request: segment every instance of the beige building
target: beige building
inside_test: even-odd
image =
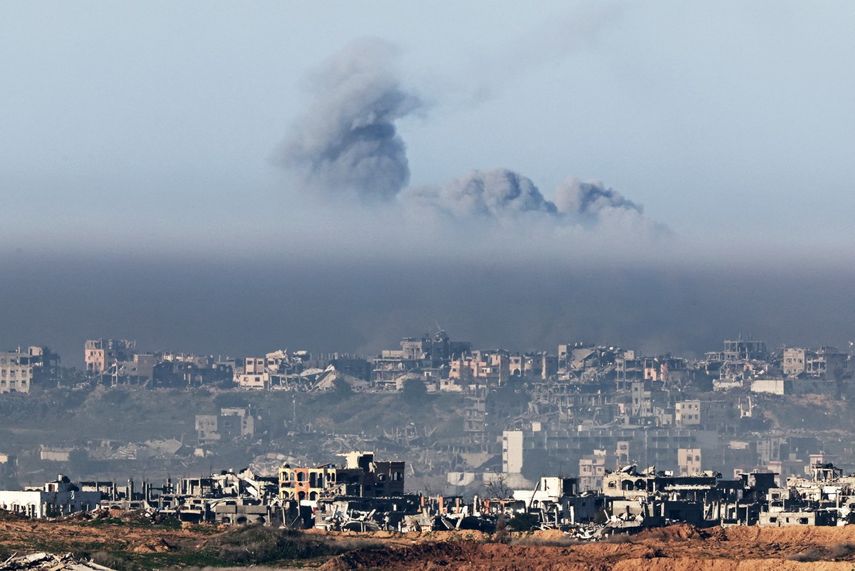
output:
[[[32,358],[29,353],[23,353],[20,349],[13,352],[6,352],[0,353],[0,393],[10,393],[14,392],[27,394],[30,392],[32,384],[34,367],[32,363]]]
[[[686,401],[679,401],[675,403],[675,425],[679,427],[696,426],[701,425],[701,402],[698,400],[688,400]]]
[[[344,467],[337,467],[331,464],[315,467],[292,467],[286,464],[279,469],[279,497],[286,500],[313,501],[326,497],[341,495],[364,497],[388,497],[399,496],[404,493],[405,462],[374,461],[374,452],[351,452],[343,455],[346,461]]]
[[[251,390],[269,390],[271,385],[271,377],[269,373],[263,373],[249,374],[245,373],[236,375],[236,382],[240,388]]]
[[[84,349],[84,361],[87,373],[92,374],[103,374],[115,363],[129,361],[136,344],[132,341],[121,339],[90,339],[85,342]]]
[[[313,501],[326,497],[332,497],[340,491],[337,484],[337,468],[332,465],[317,467],[291,467],[287,465],[280,468],[279,477],[279,498],[290,500],[306,500]]]
[[[245,357],[243,370],[235,372],[235,382],[240,388],[254,390],[266,390],[270,388],[271,381],[267,366],[267,361],[266,357]]]
[[[808,355],[808,351],[803,348],[798,348],[792,347],[784,349],[782,359],[782,370],[784,375],[788,377],[796,377],[805,373]]]
[[[591,455],[582,456],[579,461],[579,487],[580,491],[599,491],[603,485],[603,480],[607,469],[607,464],[615,464],[609,461],[607,450],[599,450],[595,449]]]
[[[692,476],[700,474],[702,471],[702,452],[700,448],[678,448],[678,467],[680,476]]]
[[[278,351],[269,353],[262,357],[245,357],[242,369],[236,369],[234,376],[234,381],[240,388],[250,390],[268,390],[270,389],[274,379],[287,365],[289,357],[283,349]]]
[[[510,377],[511,367],[510,357],[504,353],[475,351],[469,354],[451,360],[449,378],[466,381],[474,379],[496,381],[501,385]]]
[[[69,462],[71,458],[71,454],[74,452],[74,448],[50,447],[42,445],[39,451],[39,457],[41,461],[60,462]]]

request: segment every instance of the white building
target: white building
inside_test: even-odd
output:
[[[770,394],[781,396],[792,393],[792,381],[781,379],[756,379],[752,381],[750,390],[754,393]]]
[[[40,460],[54,462],[70,462],[72,453],[74,450],[73,448],[59,447],[50,447],[42,445],[40,448],[39,453]]]
[[[502,471],[506,474],[517,474],[522,472],[523,464],[523,431],[504,431],[502,439]]]
[[[60,475],[56,481],[47,483],[40,487],[28,487],[21,491],[0,491],[0,509],[31,518],[57,517],[83,511],[89,511],[98,506],[101,499],[101,492],[82,492],[64,476]]]
[[[541,477],[534,490],[513,490],[513,499],[519,501],[524,501],[528,505],[539,505],[546,502],[559,503],[562,497],[576,495],[578,491],[577,486],[577,481],[572,478],[550,477]]]

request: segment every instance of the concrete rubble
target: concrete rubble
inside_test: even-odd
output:
[[[26,570],[41,571],[113,571],[112,569],[83,559],[77,558],[71,554],[57,555],[45,552],[39,552],[25,555],[13,555],[0,564],[0,571],[22,571]]]

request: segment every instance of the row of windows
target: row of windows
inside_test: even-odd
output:
[[[19,391],[28,392],[29,390],[27,381],[20,381],[20,383],[14,380],[8,381],[8,385],[6,380],[0,380],[0,392]]]
[[[305,482],[307,474],[306,472],[295,472],[285,471],[283,474],[283,480],[287,482],[294,482],[294,477],[296,474],[296,482]],[[311,474],[313,480],[318,479],[322,481],[325,478],[331,482],[335,482],[335,473],[329,473],[325,475],[316,473]]]
[[[24,368],[12,369],[4,368],[0,370],[0,378],[18,378],[19,376],[23,379],[24,378],[30,378],[32,375],[32,370],[28,368]]]
[[[296,494],[296,499],[303,500],[307,499],[307,495],[305,491],[301,491]],[[318,499],[318,492],[310,492],[308,495],[308,499],[313,501]],[[287,499],[295,499],[295,494],[292,492],[286,494],[285,497]]]

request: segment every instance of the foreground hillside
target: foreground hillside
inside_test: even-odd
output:
[[[0,563],[11,555],[40,551],[74,554],[115,569],[144,569],[261,566],[315,568],[333,571],[352,569],[417,569],[510,570],[514,569],[621,570],[649,569],[675,571],[774,569],[780,571],[806,569],[851,571],[855,566],[855,527],[786,529],[734,527],[725,529],[698,530],[684,525],[644,532],[634,536],[617,536],[599,543],[579,543],[558,532],[540,532],[502,537],[488,536],[473,532],[414,534],[381,533],[360,535],[294,532],[264,528],[218,529],[207,527],[174,528],[128,517],[90,521],[41,522],[6,517],[0,518]]]
[[[803,569],[851,571],[855,566],[855,528],[832,528],[784,529],[735,527],[727,529],[697,530],[687,526],[674,526],[669,528],[648,531],[634,536],[618,536],[599,543],[576,543],[560,534],[547,532],[516,536],[506,543],[472,540],[451,540],[425,541],[397,549],[380,552],[364,549],[337,556],[324,565],[324,569],[341,570],[356,568],[409,569],[513,570],[524,569],[528,571],[565,570],[581,570],[742,571],[765,569],[781,571]]]

